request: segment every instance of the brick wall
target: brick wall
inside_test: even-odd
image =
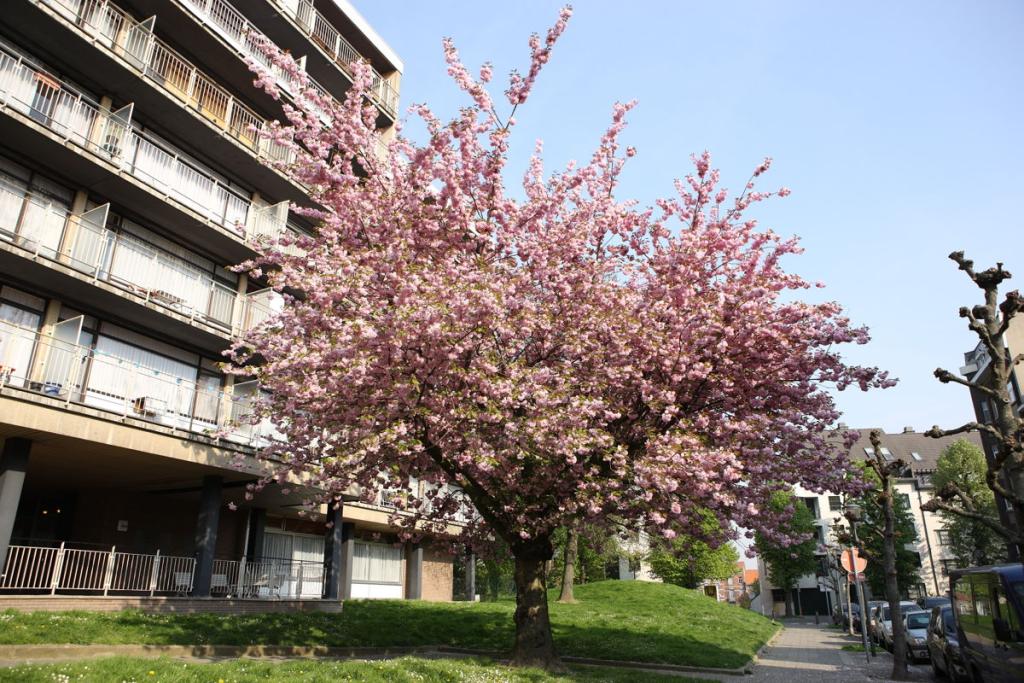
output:
[[[424,550],[422,586],[422,599],[432,601],[451,601],[453,597],[453,557],[449,554],[428,546]]]
[[[153,613],[208,613],[237,614],[279,612],[342,612],[342,602],[319,600],[240,600],[173,598],[102,597],[84,596],[0,596],[0,611],[11,609],[22,611],[66,611],[75,610],[107,612],[135,609]]]

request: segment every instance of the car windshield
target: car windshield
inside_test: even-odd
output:
[[[944,629],[950,633],[954,633],[956,628],[955,625],[955,618],[952,609],[942,610],[942,617]]]
[[[921,609],[915,604],[911,605],[901,605],[900,610],[902,615],[906,615],[909,612],[913,612]]]
[[[927,628],[929,617],[928,613],[919,613],[921,614],[915,613],[907,616],[907,629],[923,629]]]
[[[881,621],[890,621],[890,607],[884,607],[881,613]]]

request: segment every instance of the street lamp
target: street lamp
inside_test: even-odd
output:
[[[855,503],[847,503],[844,515],[850,523],[853,543],[850,552],[850,562],[852,571],[857,588],[858,598],[861,614],[861,635],[867,661],[869,665],[874,648],[870,648],[867,632],[868,620],[867,608],[863,585],[862,581],[858,580],[858,573],[852,548],[860,546],[857,531],[857,522],[861,520],[863,511],[860,506]]]

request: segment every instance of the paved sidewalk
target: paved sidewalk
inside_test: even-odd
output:
[[[870,665],[866,665],[864,653],[843,651],[841,646],[861,642],[844,632],[831,628],[826,624],[816,625],[813,621],[785,620],[783,631],[771,647],[766,650],[754,668],[752,676],[739,679],[732,676],[731,680],[758,683],[819,683],[831,682],[848,683],[887,680],[891,672],[892,657],[881,649]],[[911,681],[932,681],[930,669],[927,665],[910,665]],[[724,682],[731,678],[720,677]]]

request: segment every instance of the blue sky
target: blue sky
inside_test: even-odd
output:
[[[767,184],[789,186],[794,194],[756,210],[762,225],[801,237],[807,253],[788,262],[791,270],[829,285],[823,295],[843,303],[852,319],[872,328],[873,342],[846,352],[851,362],[883,366],[901,380],[897,388],[865,394],[853,390],[837,394],[847,425],[887,428],[952,426],[972,417],[965,389],[937,383],[930,374],[939,364],[955,371],[975,341],[957,316],[957,308],[979,302],[977,291],[945,256],[956,248],[986,267],[999,259],[1019,275],[1014,286],[1024,287],[1024,220],[1020,211],[1024,168],[1024,3],[1008,0],[948,2],[621,2],[582,0],[574,3],[575,15],[527,104],[517,115],[511,179],[518,180],[535,138],[543,138],[549,168],[589,157],[616,100],[638,99],[625,140],[639,149],[626,171],[620,198],[634,197],[645,204],[672,192],[672,180],[689,171],[689,154],[708,149],[730,187],[740,187],[764,155],[775,159]],[[449,115],[466,102],[446,74],[439,42],[451,35],[471,70],[486,60],[495,64],[495,94],[504,89],[504,73],[528,65],[527,36],[552,24],[561,2],[402,1],[383,3],[357,0],[358,9],[405,61],[401,106],[426,101],[440,114]]]

